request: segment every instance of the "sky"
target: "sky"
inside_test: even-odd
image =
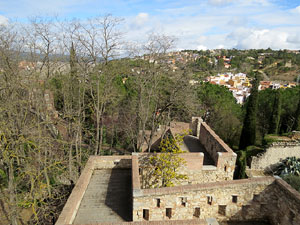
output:
[[[136,41],[143,41],[151,33],[158,33],[172,36],[177,38],[176,49],[180,50],[185,49],[194,49],[201,50],[222,48],[253,49],[263,48],[282,49],[300,49],[300,0],[176,0],[65,0],[0,0],[0,23],[7,23],[7,21],[18,21],[22,23],[26,22],[28,17],[37,16],[49,16],[56,15],[62,19],[69,19],[76,18],[84,20],[91,17],[110,13],[114,16],[124,19],[121,28],[125,35],[125,40]]]

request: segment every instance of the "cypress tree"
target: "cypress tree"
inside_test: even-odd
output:
[[[295,113],[295,121],[293,126],[293,130],[297,130],[300,131],[300,91],[299,89],[298,95],[299,101],[298,99],[298,104],[297,109]]]
[[[256,122],[257,106],[258,92],[258,88],[259,80],[257,75],[256,75],[252,85],[251,93],[246,106],[246,114],[244,119],[242,132],[240,138],[239,149],[244,149],[248,146],[253,145],[255,144],[256,136]]]
[[[73,42],[71,43],[70,54],[70,60],[69,58],[70,66],[70,70],[72,79],[74,79],[75,78],[77,73],[76,62],[76,54]]]
[[[282,105],[281,96],[281,92],[280,90],[276,90],[273,106],[273,110],[270,122],[269,133],[274,134],[278,134],[279,130],[280,119],[281,111],[281,103]]]

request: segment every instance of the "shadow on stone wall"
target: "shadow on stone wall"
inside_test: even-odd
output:
[[[125,221],[132,221],[132,207],[131,184],[131,169],[129,168],[118,168],[117,164],[112,170],[107,189],[107,194],[105,200],[105,204],[110,208],[119,216]],[[122,164],[122,160],[120,160],[119,164]]]
[[[258,221],[273,225],[298,225],[300,217],[300,202],[289,193],[288,189],[281,187],[278,183],[283,181],[276,180],[273,184],[269,185],[266,189],[259,194],[253,196],[253,199],[245,205],[243,205],[241,210],[240,210],[231,217],[231,222],[238,221]],[[284,186],[290,186],[285,183],[284,182]],[[258,222],[250,224],[258,224]]]

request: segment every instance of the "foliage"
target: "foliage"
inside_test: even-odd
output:
[[[236,103],[236,99],[234,98],[232,94],[226,87],[212,84],[208,83],[202,83],[196,88],[197,98],[198,101],[200,114],[203,118],[216,132],[222,139],[232,147],[238,145],[238,139],[240,135],[241,130],[242,110],[240,105]]]
[[[286,159],[282,160],[278,166],[276,168],[274,174],[282,176],[291,174],[293,175],[300,176],[300,158],[292,157],[287,157]]]
[[[295,113],[295,121],[293,127],[294,130],[298,130],[299,132],[300,128],[300,89],[299,92],[297,96],[298,96],[298,102],[297,109]]]
[[[274,101],[273,106],[273,110],[271,118],[271,121],[268,123],[270,124],[269,133],[276,134],[278,134],[279,130],[281,113],[281,107],[282,103],[281,94],[281,90],[276,90],[275,98]]]
[[[184,174],[180,173],[180,168],[186,164],[185,160],[178,155],[183,152],[180,147],[183,140],[183,135],[175,135],[175,137],[167,136],[161,141],[160,146],[160,153],[156,153],[152,156],[149,157],[148,165],[148,173],[150,172],[151,175],[147,174],[145,177],[152,179],[147,181],[146,185],[143,187],[147,188],[170,187],[175,185],[179,182],[189,178]]]
[[[245,150],[241,150],[237,151],[237,165],[235,171],[234,177],[239,179],[243,179],[247,177],[246,174],[246,166],[250,164],[249,159],[250,161],[251,157],[256,156],[264,151],[265,150],[256,146],[248,146]]]
[[[234,177],[238,179],[242,179],[246,178],[246,166],[247,164],[246,151],[240,150],[238,151],[237,152],[237,159],[236,166],[234,174]]]
[[[300,192],[300,176],[295,175],[291,174],[286,175],[282,176],[282,179],[292,186],[293,188],[299,192]]]
[[[248,100],[246,107],[246,114],[244,119],[242,132],[240,138],[239,149],[244,149],[248,146],[251,145],[255,145],[256,137],[256,123],[257,107],[258,89],[259,79],[256,75],[255,81],[254,79],[253,85],[251,90],[251,94]]]

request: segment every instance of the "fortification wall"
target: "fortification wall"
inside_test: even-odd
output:
[[[272,166],[275,165],[283,159],[294,156],[298,158],[300,158],[300,143],[298,142],[285,142],[281,143],[275,143],[273,144],[268,148],[266,150],[263,154],[256,156],[252,157],[250,168],[254,170],[265,170],[272,169]]]
[[[200,134],[199,139],[201,143],[214,161],[215,162],[215,166],[219,169],[226,171],[234,173],[233,172],[235,168],[236,158],[237,156],[230,148],[205,122],[202,122],[200,128]]]
[[[273,183],[275,179],[271,177],[263,177],[265,178],[260,178],[219,182],[214,183],[190,185],[176,187],[153,189],[148,189],[140,190],[139,194],[133,196],[133,221],[141,221],[148,219],[153,221],[160,220],[196,219],[195,218],[203,219],[213,217],[220,221],[224,220],[228,220],[232,218],[236,220],[240,220],[244,219],[242,211],[245,210],[246,206],[252,203],[254,197],[260,195],[269,185]],[[260,215],[260,208],[256,207],[252,217],[248,215],[248,219],[259,220],[264,219],[264,215]],[[145,212],[149,216],[145,219]]]
[[[273,185],[273,192],[270,192],[274,195],[270,197],[271,201],[265,207],[268,211],[268,218],[272,224],[285,225],[298,225],[300,220],[300,193],[298,192],[285,182],[280,179],[276,179],[275,185]],[[270,204],[273,198],[274,204]]]

